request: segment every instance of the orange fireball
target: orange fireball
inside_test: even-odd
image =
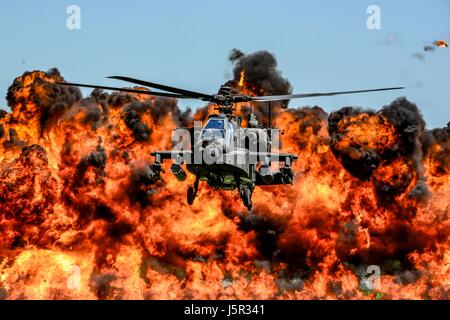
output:
[[[282,189],[268,187],[255,190],[255,207],[249,213],[235,194],[203,188],[192,207],[186,203],[184,189],[172,175],[164,175],[164,181],[155,179],[151,171],[151,150],[171,148],[170,130],[179,126],[189,126],[193,119],[204,119],[209,105],[193,114],[179,110],[176,100],[116,92],[109,94],[96,89],[85,99],[73,86],[62,92],[52,84],[63,79],[55,70],[26,73],[15,80],[7,95],[12,112],[0,116],[0,298],[13,299],[448,299],[450,278],[449,258],[450,230],[449,127],[427,131],[417,106],[405,99],[399,99],[377,112],[346,107],[329,115],[320,107],[292,108],[282,112],[279,107],[276,126],[284,130],[282,150],[299,154],[293,185]],[[252,57],[244,56],[234,80],[242,91],[270,94],[280,87],[289,93],[289,83],[277,74],[274,60],[268,59],[269,67],[259,69],[267,78],[254,73]],[[264,104],[254,104],[253,111],[263,123],[267,123],[268,115]],[[370,280],[369,266],[381,271],[375,286]],[[238,109],[244,115],[248,114],[248,105],[241,103]]]
[[[443,40],[438,40],[433,43],[433,44],[438,47],[443,48],[447,48],[448,46],[447,42]]]

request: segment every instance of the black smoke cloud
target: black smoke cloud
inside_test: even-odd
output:
[[[225,84],[241,89],[237,85],[240,79],[242,70],[245,72],[245,81],[248,85],[248,89],[256,96],[269,95],[283,95],[292,93],[292,87],[288,80],[282,76],[281,72],[278,68],[277,60],[274,54],[264,50],[246,54],[236,48],[230,51],[228,58],[233,65],[233,79]],[[269,109],[268,103],[254,103],[252,110],[259,121],[265,121],[268,119]],[[289,100],[271,103],[272,112],[275,113],[282,107],[287,107]],[[241,110],[242,116],[247,116],[250,110],[250,106]]]
[[[427,54],[431,53],[435,51],[435,47],[432,45],[425,45],[423,48],[423,52],[416,52],[412,54],[412,57],[419,60],[423,62],[425,62],[426,54]]]
[[[330,146],[332,151],[335,156],[352,175],[363,180],[367,180],[380,163],[384,145],[386,141],[377,142],[371,147],[355,142],[352,136],[347,135],[347,127],[357,122],[367,122],[368,118],[375,115],[374,111],[368,110],[364,111],[361,107],[344,107],[339,110],[331,113],[328,118],[328,130],[331,139]],[[367,114],[367,117],[363,117],[354,121],[349,120],[362,113]],[[341,147],[340,143],[348,138],[350,142]],[[344,125],[342,125],[344,121],[349,121]]]
[[[146,123],[141,120],[142,114],[151,109],[151,103],[147,102],[142,102],[134,101],[126,106],[123,111],[123,118],[126,125],[131,129],[136,140],[141,141],[148,141],[151,133],[151,130]]]
[[[330,146],[333,153],[350,174],[362,180],[371,180],[380,196],[384,197],[391,196],[404,192],[412,181],[416,180],[416,186],[412,190],[410,195],[416,198],[424,198],[427,194],[427,189],[424,183],[422,161],[423,157],[422,142],[426,124],[417,106],[402,96],[377,112],[360,108],[346,107],[331,113],[328,119],[329,123],[328,129],[331,139]],[[375,119],[375,127],[392,133],[395,138],[394,142],[389,139],[390,133],[384,136],[380,133],[376,135],[376,140],[370,140],[372,136],[368,131],[367,136],[368,143],[364,138],[353,139],[350,129],[353,124],[363,125]],[[408,168],[408,170],[399,170],[404,173],[400,176],[391,175],[389,167],[400,166]]]
[[[110,109],[119,108],[122,112],[122,116],[127,126],[131,129],[136,140],[147,141],[151,132],[151,128],[141,121],[141,117],[144,113],[148,113],[158,121],[170,114],[177,125],[186,126],[192,121],[191,109],[181,111],[178,107],[176,99],[150,96],[142,102],[136,95],[120,92],[107,93],[99,89],[93,90],[89,97],[83,98],[79,87],[58,85],[57,82],[65,82],[58,69],[54,68],[46,72],[38,71],[25,72],[21,77],[16,78],[8,89],[7,100],[12,112],[10,122],[24,124],[38,117],[40,133],[44,132],[51,123],[55,123],[59,120],[80,120],[84,123],[90,124],[94,129],[108,124]],[[5,129],[2,125],[0,129],[0,136],[5,135]],[[0,119],[5,118],[6,112],[1,110]]]
[[[183,112],[178,107],[176,99],[164,98],[155,98],[155,100],[138,101],[134,101],[126,105],[123,109],[122,117],[126,125],[131,129],[136,140],[141,141],[148,141],[151,134],[152,130],[146,123],[142,121],[142,115],[146,113],[150,114],[152,119],[158,123],[165,117],[170,114],[176,125],[181,126],[187,126],[192,120],[190,108]]]
[[[450,121],[446,127],[433,129],[425,132],[421,137],[423,148],[424,157],[430,160],[433,164],[430,169],[430,174],[434,176],[439,177],[447,175],[450,173]]]
[[[425,62],[425,55],[421,52],[415,52],[417,53],[413,53],[412,56],[414,58],[419,60],[423,62]]]
[[[53,120],[59,117],[75,103],[83,97],[79,88],[71,86],[62,86],[55,83],[65,81],[58,69],[54,68],[45,73],[36,71],[30,72],[25,72],[22,76],[15,79],[13,83],[8,89],[6,98],[9,106],[13,112],[13,116],[20,115],[25,117],[25,121],[36,117],[37,116],[33,113],[37,111],[40,124],[43,129]],[[29,102],[34,103],[38,110],[29,110]],[[24,121],[24,119],[14,119],[17,121]],[[29,90],[29,95],[23,94]]]
[[[256,87],[255,94],[260,95],[275,95],[290,94],[292,91],[292,87],[288,80],[282,77],[281,72],[277,67],[277,62],[275,56],[267,51],[259,51],[249,54],[245,54],[237,49],[233,49],[229,55],[229,60],[234,64],[233,73],[234,80],[239,81],[241,71],[245,70],[245,80]]]
[[[104,114],[100,104],[96,103],[92,98],[83,98],[72,105],[72,106],[69,110],[65,112],[61,119],[68,121],[77,122],[82,124],[91,126],[92,129],[96,129],[100,127],[105,123]]]
[[[418,158],[417,160],[421,160],[420,149],[421,151],[420,137],[424,132],[426,124],[417,105],[411,102],[404,97],[402,97],[397,99],[390,104],[383,107],[379,113],[388,119],[395,127],[399,135],[401,142],[398,149],[399,155],[410,156],[414,156]]]

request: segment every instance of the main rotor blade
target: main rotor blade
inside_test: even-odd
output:
[[[159,84],[141,80],[127,77],[119,76],[111,76],[107,78],[120,80],[146,86],[157,89],[171,92],[194,98],[205,100],[209,101],[213,99],[213,96],[211,95],[183,89],[178,88]]]
[[[404,87],[393,87],[389,88],[371,89],[366,90],[346,91],[319,93],[295,94],[287,95],[263,96],[250,97],[250,100],[255,101],[263,102],[268,101],[279,101],[292,99],[299,98],[318,97],[323,96],[330,96],[348,94],[361,93],[381,91],[396,90],[404,89]]]
[[[177,94],[160,92],[147,91],[135,89],[120,88],[116,87],[103,86],[84,84],[76,83],[72,83],[64,82],[66,83],[58,82],[56,83],[60,85],[73,86],[84,87],[97,89],[101,89],[118,91],[150,95],[166,97],[192,99],[192,97],[189,97]]]

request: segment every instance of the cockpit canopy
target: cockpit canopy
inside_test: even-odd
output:
[[[203,139],[207,138],[211,138],[222,139],[225,137],[225,130],[224,119],[220,119],[210,118],[203,130],[202,135]]]
[[[214,140],[224,139],[227,146],[230,144],[232,140],[234,129],[232,124],[225,118],[219,118],[211,117],[208,121],[202,131],[202,140],[211,140],[216,139]]]

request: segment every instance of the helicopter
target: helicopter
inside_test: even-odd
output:
[[[214,104],[218,113],[210,114],[204,126],[200,124],[190,128],[175,128],[182,132],[177,135],[183,142],[181,147],[160,151],[156,150],[150,153],[155,157],[155,162],[150,165],[150,170],[156,179],[162,180],[161,175],[164,170],[161,163],[165,160],[173,160],[170,169],[177,180],[183,182],[188,177],[182,165],[195,177],[194,183],[187,188],[187,204],[192,205],[198,193],[200,181],[207,182],[214,190],[237,190],[244,205],[250,211],[252,207],[252,195],[256,186],[288,185],[293,183],[294,175],[292,164],[299,157],[295,154],[279,152],[275,145],[279,145],[279,130],[271,126],[271,101],[285,102],[291,99],[339,95],[405,89],[400,87],[345,91],[259,96],[253,96],[241,93],[230,81],[220,87],[216,94],[207,94],[123,76],[110,76],[109,78],[159,90],[153,91],[76,83],[57,82],[61,85],[84,87],[182,99],[197,99]],[[234,115],[236,104],[241,102],[254,103],[269,102],[269,126],[262,125],[251,111],[248,117],[246,127],[243,127],[242,117]],[[273,169],[273,163],[277,164],[277,169]],[[283,104],[282,108],[287,108],[287,104]]]

